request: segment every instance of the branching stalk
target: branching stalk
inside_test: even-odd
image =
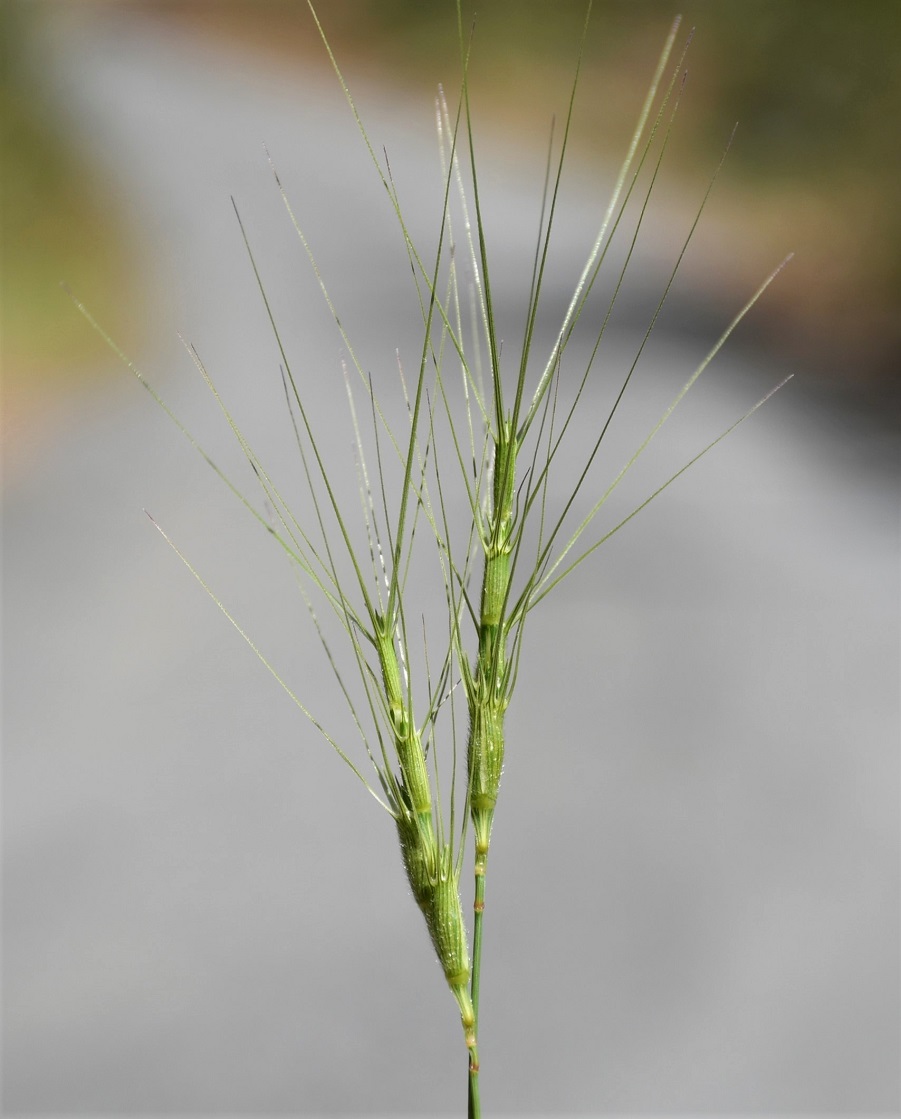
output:
[[[521,348],[506,405],[502,352],[489,277],[488,241],[480,195],[468,77],[471,47],[456,0],[463,85],[454,115],[440,92],[437,116],[443,183],[434,259],[426,264],[413,242],[389,167],[384,170],[312,4],[314,19],[404,240],[423,327],[409,390],[397,355],[407,414],[395,428],[377,392],[378,375],[366,373],[348,338],[312,251],[277,175],[278,190],[368,399],[372,430],[364,432],[347,383],[365,546],[356,543],[331,472],[327,442],[316,434],[303,381],[294,374],[246,228],[234,208],[269,325],[309,508],[295,514],[240,428],[192,345],[187,351],[220,410],[263,495],[262,510],[220,469],[140,372],[76,299],[76,306],[111,346],[162,410],[288,556],[298,575],[302,596],[376,776],[372,785],[330,731],[311,713],[169,536],[159,531],[284,691],[392,818],[407,880],[458,1008],[467,1048],[468,1119],[481,1119],[478,1037],[487,863],[506,748],[505,719],[521,665],[524,625],[529,612],[603,543],[763,403],[755,405],[591,544],[582,539],[610,497],[783,265],[761,285],[583,518],[573,525],[575,500],[594,477],[595,461],[669,292],[705,198],[609,414],[581,452],[577,478],[559,508],[550,508],[549,477],[582,397],[635,248],[676,110],[669,106],[683,59],[664,82],[680,21],[673,23],[612,194],[545,361],[532,367],[538,315],[588,23],[586,19],[559,155],[549,151]],[[626,255],[586,364],[564,381],[569,344],[634,192],[641,204]],[[434,549],[447,612],[438,629],[439,656],[433,657],[425,606],[411,601],[408,578],[426,543]],[[327,640],[313,600],[319,596],[347,641],[359,691]],[[471,959],[459,883],[470,827],[474,851],[473,933]],[[466,703],[466,782],[457,779],[458,736]],[[463,531],[453,523],[450,484],[472,519]],[[450,781],[441,781],[445,737],[450,737]],[[401,480],[392,488],[382,447]],[[423,656],[419,656],[418,618],[423,617]],[[460,293],[461,274],[469,277],[469,291]]]

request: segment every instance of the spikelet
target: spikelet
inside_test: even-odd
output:
[[[449,986],[459,1005],[467,1047],[475,1046],[474,1014],[468,989],[470,970],[467,937],[459,891],[459,875],[454,865],[451,845],[439,846],[435,833],[432,812],[431,789],[421,737],[414,724],[404,699],[400,670],[390,623],[380,615],[376,628],[376,646],[381,668],[387,712],[401,773],[398,786],[401,802],[396,822],[403,863],[413,896],[424,915],[431,940]]]
[[[474,1026],[474,1014],[469,992],[470,967],[466,929],[463,918],[459,889],[459,872],[454,868],[452,848],[447,844],[441,850],[437,877],[433,888],[430,907],[426,911],[426,920],[431,938],[449,986],[459,1005],[467,1046],[471,1048],[475,1045]]]
[[[504,716],[509,698],[505,687],[506,651],[505,613],[511,578],[510,557],[514,524],[514,496],[517,440],[506,424],[495,442],[494,457],[493,503],[488,533],[484,542],[485,562],[482,587],[478,653],[474,670],[465,674],[470,720],[467,753],[470,815],[474,826],[477,867],[484,869],[504,759]]]
[[[492,822],[501,778],[504,755],[504,730],[503,719],[506,701],[495,696],[480,697],[478,693],[482,690],[476,681],[476,702],[470,705],[470,724],[467,761],[470,784],[469,796],[471,817],[474,827],[477,858],[487,853]]]

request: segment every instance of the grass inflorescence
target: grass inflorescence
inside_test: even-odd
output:
[[[390,416],[347,337],[310,245],[276,173],[278,190],[350,356],[346,384],[355,441],[362,536],[334,486],[317,431],[275,320],[246,230],[239,222],[280,357],[286,405],[310,504],[305,513],[295,513],[244,436],[192,346],[187,349],[227,420],[260,485],[261,500],[252,501],[201,453],[282,548],[296,569],[310,616],[347,702],[371,768],[371,777],[285,683],[183,554],[179,555],[296,703],[392,818],[408,883],[460,1013],[467,1053],[470,1119],[480,1116],[478,1017],[488,854],[507,746],[504,720],[515,693],[529,613],[574,569],[729,432],[720,433],[629,513],[594,537],[590,532],[602,508],[779,269],[759,287],[586,513],[576,518],[577,502],[643,352],[707,197],[701,205],[639,347],[593,440],[575,454],[580,465],[566,501],[552,501],[549,483],[564,446],[571,459],[574,422],[634,249],[678,107],[685,55],[671,63],[680,27],[676,20],[665,44],[609,201],[547,355],[536,353],[536,331],[578,83],[578,64],[558,150],[549,154],[521,347],[512,373],[504,367],[493,304],[488,236],[483,219],[468,82],[471,39],[457,4],[457,28],[462,60],[462,84],[454,111],[439,91],[436,116],[444,189],[437,219],[437,247],[427,263],[410,235],[389,165],[377,155],[319,20],[310,8],[379,180],[387,193],[409,260],[423,328],[414,378],[400,374],[405,404],[403,424]],[[626,242],[624,257],[614,268],[611,298],[594,326],[587,360],[570,365],[569,342],[617,236]],[[433,608],[414,600],[410,570],[424,561],[438,571],[445,607],[435,624]],[[319,611],[332,614],[347,643],[358,678],[354,685],[332,654]],[[465,920],[460,883],[471,831],[474,880],[472,941]],[[197,444],[131,362],[128,366],[193,443]],[[361,425],[355,400],[362,390],[370,420]],[[639,215],[629,228],[623,218],[632,200]],[[462,528],[452,511],[461,501],[467,514]]]

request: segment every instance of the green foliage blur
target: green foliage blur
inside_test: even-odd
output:
[[[689,201],[719,158],[736,120],[740,126],[717,198],[733,250],[714,286],[738,300],[786,253],[794,249],[797,259],[749,324],[825,382],[850,384],[858,396],[883,407],[887,397],[901,401],[901,145],[901,0],[594,0],[577,115],[579,147],[611,160],[620,155],[661,45],[674,16],[681,11],[684,29],[697,28],[687,60],[688,84],[668,168],[684,178]],[[113,291],[128,291],[127,267],[102,187],[68,147],[34,74],[15,64],[30,11],[53,12],[50,0],[7,0],[0,9],[4,62],[0,101],[3,109],[4,273],[5,364],[23,370],[49,369],[91,345],[62,331],[56,281],[67,277],[112,326],[116,326]],[[474,29],[472,77],[478,112],[543,148],[552,112],[564,109],[588,0],[464,0],[465,20]],[[316,8],[348,74],[403,84],[426,96],[459,72],[454,0],[320,0]],[[219,35],[247,49],[303,55],[306,64],[328,65],[305,0],[71,0],[83,13],[115,8],[182,26],[186,34]]]
[[[845,175],[869,168],[874,174],[901,171],[901,148],[896,121],[901,110],[901,2],[892,0],[681,0],[594,0],[588,57],[593,65],[613,65],[618,71],[625,55],[629,63],[644,57],[648,64],[676,14],[682,15],[684,28],[697,28],[696,43],[688,62],[691,80],[699,79],[706,97],[713,94],[707,108],[726,106],[739,113],[746,134],[733,155],[745,173],[758,179]],[[467,0],[477,47],[502,60],[522,55],[541,62],[550,57],[570,67],[587,5],[584,0]],[[328,28],[332,23],[352,41],[370,41],[373,31],[380,35],[378,50],[392,53],[392,65],[404,61],[409,68],[428,66],[433,54],[447,51],[449,0],[334,0],[320,12]],[[691,112],[704,111],[698,97]]]
[[[577,115],[579,146],[611,160],[621,154],[656,56],[674,16],[682,14],[684,30],[697,29],[688,56],[686,97],[667,165],[685,178],[687,198],[697,198],[698,184],[717,162],[736,121],[740,124],[717,199],[729,198],[724,224],[734,249],[729,259],[716,261],[716,290],[741,299],[789,250],[796,253],[792,266],[748,324],[827,388],[846,390],[880,408],[901,401],[901,146],[901,0],[594,0]],[[563,110],[588,0],[463,0],[466,24],[473,29],[472,83],[481,119],[491,115],[543,146],[551,114]],[[412,85],[426,94],[459,72],[454,0],[320,0],[316,10],[348,73]],[[143,7],[168,19],[184,18],[205,33],[224,32],[243,44],[303,54],[307,63],[324,54],[304,0],[142,0]]]
[[[97,342],[60,286],[68,280],[110,325],[122,329],[138,287],[129,281],[132,269],[124,230],[115,221],[115,206],[99,176],[67,136],[58,106],[49,94],[31,57],[32,12],[26,4],[0,3],[0,169],[3,206],[0,215],[0,331],[4,445],[16,437],[12,429],[49,403],[50,396],[90,381],[99,367]]]
[[[788,249],[798,256],[775,297],[783,299],[780,341],[828,378],[850,381],[859,393],[881,403],[887,395],[901,400],[901,41],[900,0],[615,0],[594,0],[580,109],[596,134],[621,138],[610,118],[620,110],[630,115],[655,53],[676,13],[696,32],[687,60],[689,102],[682,113],[673,158],[686,173],[717,158],[734,121],[740,125],[726,168],[737,202],[732,216],[737,244],[746,251],[747,282]],[[526,75],[562,81],[571,69],[586,0],[466,0],[467,11],[474,16],[476,63],[481,52],[499,61],[495,84],[501,98]],[[337,0],[334,20],[331,5],[325,19],[346,32],[349,42],[378,41],[373,49],[390,56],[390,67],[411,66],[426,72],[447,34],[449,0]]]

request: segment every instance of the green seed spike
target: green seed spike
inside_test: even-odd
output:
[[[396,753],[402,776],[402,787],[409,801],[408,807],[419,817],[421,828],[433,835],[431,786],[421,737],[413,722],[402,688],[400,668],[390,624],[384,615],[375,615],[375,642],[382,672],[388,718],[391,725]]]
[[[409,721],[401,681],[400,668],[394,643],[393,627],[388,619],[383,615],[375,614],[375,638],[382,675],[389,719],[396,738],[405,738],[409,731]]]
[[[491,830],[503,766],[505,742],[504,729],[504,717],[507,701],[498,697],[477,695],[470,712],[470,731],[467,762],[470,781],[469,802],[475,837],[476,858],[479,862],[487,855]]]
[[[426,916],[428,922],[435,886],[439,872],[439,854],[437,842],[431,829],[423,829],[421,817],[416,813],[406,808],[397,819],[397,827],[403,863],[414,898]]]
[[[438,876],[432,893],[431,904],[425,915],[431,938],[449,986],[459,1005],[467,1047],[471,1049],[475,1044],[475,1018],[469,993],[470,967],[467,937],[459,891],[459,875],[450,845],[445,845],[441,850]]]
[[[397,828],[405,870],[415,899],[423,913],[432,943],[448,984],[459,1006],[467,1048],[475,1047],[475,1018],[469,993],[470,969],[466,927],[463,918],[459,887],[459,871],[456,865],[452,846],[448,844],[439,847],[435,839],[430,816],[427,825],[419,814],[407,809],[397,818]]]
[[[417,371],[409,389],[398,357],[406,413],[406,432],[395,431],[377,397],[378,375],[369,376],[353,348],[312,251],[276,174],[278,189],[371,408],[376,473],[370,476],[352,393],[348,387],[368,559],[354,542],[299,380],[295,376],[249,238],[234,208],[279,356],[286,399],[312,513],[296,517],[238,426],[193,347],[187,349],[226,420],[266,498],[258,510],[215,464],[135,367],[76,299],[76,306],[223,481],[287,553],[300,575],[305,603],[378,780],[370,783],[341,746],[304,706],[175,545],[165,538],[269,672],[394,821],[404,869],[460,1015],[468,1051],[468,1119],[481,1117],[477,1043],[487,859],[505,754],[505,715],[516,682],[526,616],[575,568],[764,402],[757,404],[595,541],[586,536],[609,498],[779,270],[768,278],[729,326],[625,465],[573,529],[576,504],[653,329],[710,193],[709,187],[621,387],[559,510],[549,502],[549,477],[577,412],[640,232],[671,130],[683,59],[664,82],[679,23],[674,22],[608,206],[546,361],[533,370],[536,333],[591,1],[588,10],[558,158],[548,160],[515,392],[505,400],[498,326],[493,307],[486,232],[479,193],[468,79],[470,40],[463,31],[462,0],[455,0],[463,82],[455,115],[439,93],[438,120],[444,190],[433,261],[427,264],[412,242],[389,166],[381,165],[315,12],[313,17],[400,228],[423,324]],[[447,607],[447,644],[433,676],[423,614],[424,672],[416,675],[405,621],[419,614],[407,582],[420,541],[417,526],[433,536]],[[565,355],[633,194],[642,204],[606,310],[570,400],[560,393]],[[348,641],[379,747],[376,751],[318,621],[307,587],[322,595]],[[475,851],[471,956],[458,884],[471,820]],[[457,771],[457,685],[466,696],[468,718],[466,812]],[[441,435],[449,440],[468,517],[462,532],[449,512],[455,505]],[[449,723],[452,752],[449,798],[439,782],[439,739]],[[455,242],[449,203],[458,193],[466,263]],[[413,681],[425,679],[429,707],[415,716]],[[397,456],[399,492],[383,467],[382,447]],[[468,315],[457,283],[467,273],[472,277]],[[469,583],[481,558],[484,562],[479,598]],[[447,369],[458,361],[462,392],[452,386]],[[473,622],[474,650],[463,640],[463,619]],[[522,449],[528,464],[517,485],[517,456]],[[349,563],[350,577],[342,582],[339,550]],[[650,172],[650,184],[638,190],[643,168]],[[470,172],[461,170],[460,152],[469,156]],[[526,393],[538,373],[531,401]]]
[[[481,605],[481,631],[495,631],[500,627],[510,579],[510,550],[507,540],[498,545],[490,545],[486,555]]]
[[[512,534],[514,526],[515,469],[517,445],[511,424],[504,424],[495,443],[493,505],[486,542],[479,631],[479,648],[475,670],[468,680],[470,726],[467,758],[470,810],[475,832],[477,862],[482,860],[487,853],[504,758],[504,715],[509,697],[505,684],[506,662],[505,612],[510,591]]]

